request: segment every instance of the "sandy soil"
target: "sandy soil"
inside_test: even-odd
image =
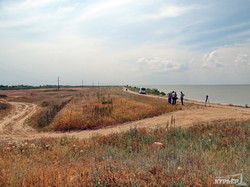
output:
[[[103,129],[93,130],[78,131],[68,132],[38,132],[25,125],[25,120],[31,116],[36,110],[36,105],[27,103],[11,103],[15,108],[11,114],[3,119],[0,123],[0,142],[21,141],[40,138],[46,138],[50,137],[55,138],[68,136],[66,137],[85,138],[89,138],[98,135],[107,135],[113,133],[117,133],[129,130],[131,128],[137,127],[138,128],[148,128],[165,127],[171,123],[171,118],[175,119],[175,126],[186,127],[203,123],[207,123],[225,121],[235,121],[250,120],[250,108],[236,107],[217,104],[214,103],[209,106],[204,106],[204,103],[195,102],[197,104],[189,104],[182,106],[182,110],[170,113],[165,114],[151,118],[149,118],[132,122],[128,122],[114,127],[108,127]],[[147,95],[145,96],[152,97],[156,97],[158,96]],[[194,101],[185,101],[190,103]],[[162,98],[166,100],[166,97]],[[130,92],[136,94],[138,93]]]
[[[7,134],[12,135],[20,133],[25,132],[33,131],[33,129],[25,124],[25,120],[27,119],[35,113],[37,106],[33,104],[29,103],[10,102],[13,108],[11,113],[7,116],[3,118],[0,122],[0,135]]]

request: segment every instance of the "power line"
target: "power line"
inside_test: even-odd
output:
[[[58,75],[58,77],[58,91],[59,89],[59,85],[60,79]]]

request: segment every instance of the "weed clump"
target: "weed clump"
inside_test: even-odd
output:
[[[0,111],[3,111],[9,109],[11,106],[9,104],[0,102]]]
[[[0,98],[7,98],[9,96],[5,95],[0,94]]]
[[[12,108],[13,107],[9,104],[5,102],[0,102],[0,119],[3,118],[9,114]]]

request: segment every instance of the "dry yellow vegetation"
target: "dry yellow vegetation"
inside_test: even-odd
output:
[[[0,186],[115,186],[206,186],[213,186],[215,177],[238,173],[244,173],[244,182],[250,184],[250,157],[249,153],[250,141],[250,122],[236,123],[231,122],[223,124],[197,125],[187,129],[175,128],[171,125],[167,128],[161,128],[153,130],[139,129],[131,129],[127,132],[119,134],[113,134],[106,136],[101,136],[84,140],[64,138],[56,139],[43,139],[6,144],[0,145]],[[164,145],[158,148],[154,146],[154,142],[160,142]]]
[[[109,88],[99,87],[99,88],[83,91],[80,95],[76,97],[59,112],[48,129],[53,130],[65,131],[72,130],[76,130],[93,129],[102,128],[108,126],[115,125],[129,121],[132,121],[154,116],[159,115],[163,113],[175,111],[180,109],[180,107],[176,106],[169,105],[165,102],[158,98],[150,98],[142,96],[133,95],[128,93],[124,93],[121,89],[121,87],[117,87]]]

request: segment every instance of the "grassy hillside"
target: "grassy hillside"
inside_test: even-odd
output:
[[[38,110],[29,120],[29,124],[33,127],[42,130],[65,131],[74,130],[95,129],[118,124],[129,121],[137,120],[162,114],[163,113],[175,111],[180,109],[180,106],[175,106],[169,105],[160,99],[152,98],[126,93],[122,91],[122,87],[86,87],[82,88],[63,88],[59,90],[53,89],[27,90],[12,90],[2,91],[2,93],[8,95],[7,100],[9,101],[34,103],[38,105]]]
[[[128,132],[119,134],[113,134],[108,136],[96,137],[86,140],[81,140],[64,138],[58,139],[46,139],[1,145],[0,150],[0,186],[165,186],[212,186],[214,182],[215,177],[240,173],[244,173],[244,182],[250,184],[250,122],[240,123],[229,122],[224,124],[198,125],[187,129],[173,128],[173,122],[167,127],[148,131],[145,129],[132,129]],[[160,142],[164,145],[156,148],[153,142]]]
[[[107,126],[115,125],[129,121],[137,120],[158,115],[163,113],[175,111],[181,108],[177,106],[168,105],[167,102],[163,102],[161,99],[151,98],[143,96],[140,96],[123,92],[120,87],[114,87],[112,88],[93,88],[86,91],[81,92],[81,94],[73,99],[70,103],[65,106],[59,113],[48,128],[48,129],[53,130],[58,130],[62,131],[75,130],[94,129],[101,128]]]

